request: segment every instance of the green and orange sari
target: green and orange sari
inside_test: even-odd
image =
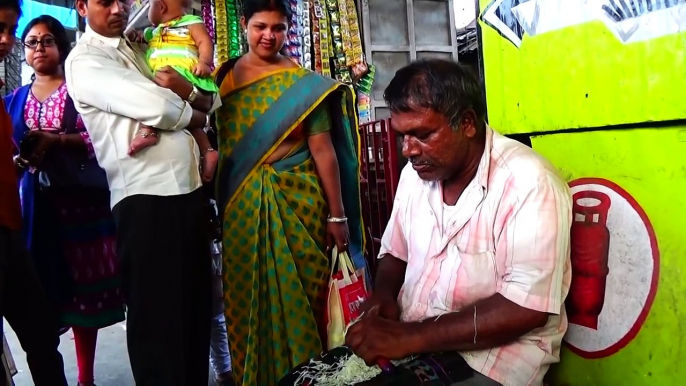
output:
[[[321,353],[323,349],[320,331],[324,317],[330,266],[326,250],[326,222],[328,207],[314,161],[308,149],[306,136],[295,145],[283,159],[271,164],[263,163],[280,144],[296,130],[303,130],[310,135],[326,131],[330,132],[339,164],[343,199],[350,232],[350,250],[357,268],[364,266],[359,179],[359,139],[353,92],[349,87],[301,68],[282,70],[268,74],[247,84],[235,86],[229,68],[233,61],[218,70],[217,78],[223,105],[215,114],[218,129],[220,161],[217,180],[217,203],[223,216],[224,274],[226,313],[234,375],[239,385],[252,386],[274,385],[295,366]]]

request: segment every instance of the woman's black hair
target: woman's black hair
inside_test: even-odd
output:
[[[243,16],[247,22],[253,15],[257,13],[269,11],[275,11],[281,13],[290,23],[293,13],[288,0],[245,0],[243,3]]]
[[[69,41],[66,30],[59,20],[49,15],[42,15],[33,19],[28,23],[23,31],[21,38],[22,43],[24,43],[27,36],[31,29],[38,25],[45,25],[53,36],[59,53],[60,64],[64,63],[71,49],[71,44]]]

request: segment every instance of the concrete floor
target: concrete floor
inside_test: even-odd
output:
[[[97,345],[95,368],[95,381],[98,386],[134,386],[129,363],[126,346],[126,332],[124,323],[120,323],[100,331]],[[14,378],[15,386],[34,386],[26,362],[25,355],[20,346],[16,336],[7,323],[3,321],[7,341],[19,372]],[[77,373],[75,352],[72,334],[70,330],[61,337],[60,351],[64,357],[66,377],[71,386],[77,384]],[[209,386],[216,385],[211,380]]]

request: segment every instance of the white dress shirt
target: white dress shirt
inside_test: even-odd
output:
[[[134,51],[124,38],[110,38],[101,36],[88,27],[68,57],[65,64],[66,79],[68,91],[84,121],[92,142],[99,164],[105,169],[110,186],[112,207],[126,197],[138,194],[165,196],[179,195],[192,192],[202,186],[199,171],[199,150],[193,138],[185,129],[191,121],[193,110],[191,106],[170,90],[159,87],[151,80],[153,76],[141,53]],[[130,144],[142,123],[160,129],[158,143],[133,156],[128,155]],[[212,111],[220,106],[220,98],[215,96]]]

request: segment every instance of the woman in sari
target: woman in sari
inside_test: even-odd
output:
[[[217,179],[217,199],[223,221],[224,284],[230,347],[236,381],[240,385],[273,385],[293,367],[321,353],[325,336],[323,322],[326,306],[326,295],[331,266],[328,253],[333,246],[349,251],[357,268],[364,268],[363,245],[359,188],[358,136],[353,94],[350,88],[302,68],[280,53],[287,34],[291,12],[288,0],[253,0],[245,2],[242,22],[250,48],[248,53],[221,66],[216,73],[223,105],[216,113],[219,142],[220,163]]]

